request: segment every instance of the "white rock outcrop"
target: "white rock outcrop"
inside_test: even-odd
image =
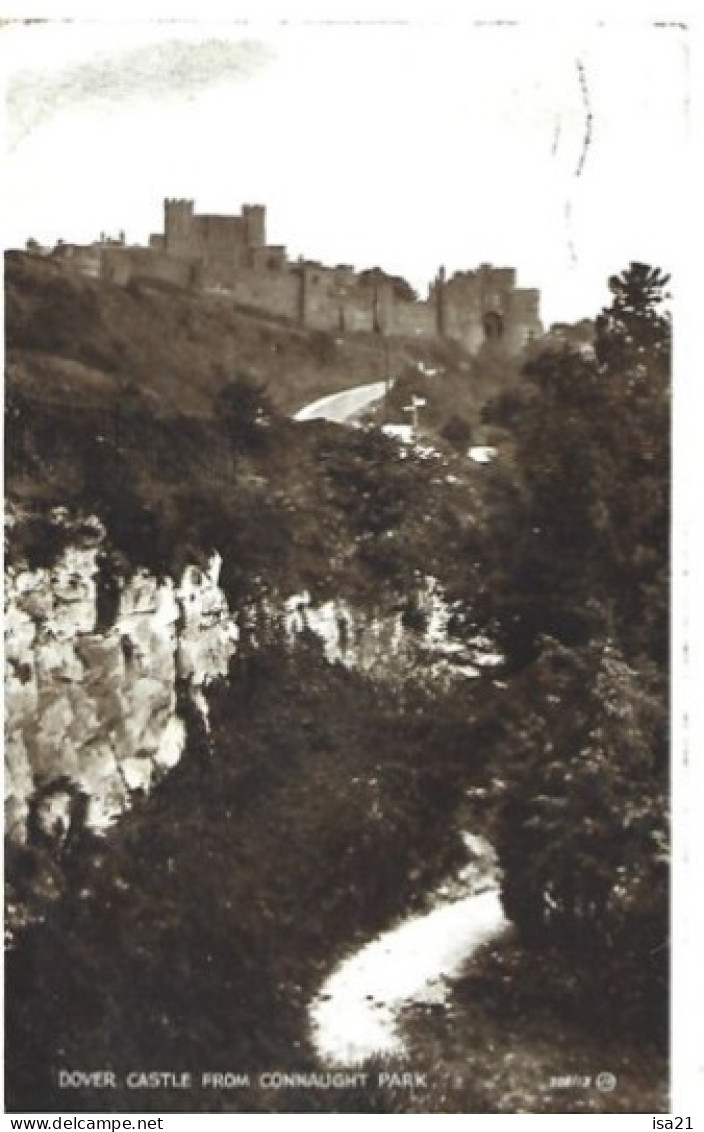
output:
[[[306,632],[319,638],[326,660],[386,679],[403,680],[420,665],[426,676],[443,680],[476,675],[477,667],[458,653],[446,634],[449,611],[434,579],[420,579],[414,598],[417,627],[409,627],[401,611],[362,609],[339,597],[317,604],[306,591],[287,598],[276,594],[241,611],[239,629],[219,583],[221,558],[213,553],[206,568],[189,565],[178,584],[139,569],[127,579],[109,577],[108,614],[99,559],[104,532],[95,519],[87,544],[67,546],[51,568],[9,568],[6,578],[6,778],[6,831],[13,840],[24,841],[32,800],[41,796],[44,816],[59,833],[69,830],[72,795],[78,790],[88,798],[86,821],[93,830],[106,827],[125,809],[133,792],[149,790],[155,779],[178,763],[186,741],[185,726],[177,711],[177,687],[185,688],[207,724],[207,700],[203,690],[215,677],[225,677],[242,632],[242,649],[258,648],[280,631],[291,650]]]
[[[179,586],[141,570],[118,584],[116,616],[109,627],[98,628],[98,547],[69,546],[51,568],[9,570],[6,577],[6,743],[6,831],[14,840],[24,840],[30,801],[35,794],[66,780],[89,796],[87,823],[93,828],[105,827],[127,806],[131,791],[149,789],[156,775],[178,763],[185,741],[184,726],[177,713],[176,683],[184,680],[197,700],[206,682],[225,673],[237,640],[237,630],[218,582],[220,560],[214,555],[207,569],[187,568]],[[68,814],[56,818],[66,827]],[[68,792],[63,798],[64,809],[70,805]]]

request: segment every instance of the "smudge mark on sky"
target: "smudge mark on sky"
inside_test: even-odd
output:
[[[581,60],[577,59],[576,64],[581,92],[584,106],[585,122],[582,147],[578,163],[575,172],[575,176],[581,177],[588,154],[592,139],[593,117],[585,69]]]
[[[584,112],[584,128],[580,153],[574,173],[575,178],[581,177],[584,170],[592,141],[593,131],[593,115],[591,107],[591,102],[585,67],[581,59],[577,58],[575,62]],[[568,255],[572,266],[576,266],[578,259],[577,251],[572,229],[572,203],[568,196],[565,206],[564,214],[567,236]],[[556,152],[558,135],[556,134],[553,150],[553,156]]]
[[[558,116],[555,125],[551,150],[551,156],[556,157],[559,145],[561,133],[561,120]]]
[[[220,82],[235,79],[245,81],[268,65],[274,59],[274,51],[254,39],[234,42],[213,38],[194,42],[165,40],[115,53],[101,53],[88,62],[80,62],[52,73],[41,73],[34,69],[20,71],[8,85],[9,144],[12,150],[36,128],[58,113],[80,107],[114,107],[130,102],[168,97],[192,97]]]

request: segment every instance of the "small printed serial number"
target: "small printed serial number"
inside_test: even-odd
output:
[[[604,1071],[595,1076],[582,1074],[567,1074],[552,1076],[549,1080],[549,1087],[555,1089],[585,1089],[594,1087],[602,1092],[611,1092],[617,1087],[617,1078],[612,1072]]]
[[[592,1080],[591,1076],[579,1075],[559,1075],[550,1078],[549,1083],[550,1087],[555,1089],[570,1088],[588,1088],[592,1085]]]

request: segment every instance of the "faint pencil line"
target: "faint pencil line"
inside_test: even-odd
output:
[[[558,116],[555,123],[551,152],[551,156],[556,156],[560,140],[562,123],[561,122],[561,118]]]
[[[590,98],[585,69],[582,61],[578,58],[576,62],[578,77],[584,108],[585,122],[582,147],[574,176],[580,177],[583,171],[591,143],[593,130],[593,117]]]

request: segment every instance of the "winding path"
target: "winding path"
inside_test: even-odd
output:
[[[478,947],[501,934],[508,926],[496,888],[438,905],[428,913],[413,917],[368,944],[338,967],[326,981],[311,1005],[309,1013],[314,1048],[321,1061],[329,1065],[358,1066],[373,1056],[403,1058],[406,1052],[399,1026],[399,1015],[404,1006],[417,1003],[443,1003],[448,990],[446,979],[458,975],[466,961]]]
[[[442,887],[437,891],[435,905],[429,912],[411,917],[363,947],[335,969],[308,1007],[313,1046],[321,1063],[350,1067],[360,1065],[376,1056],[402,1058],[407,1054],[400,1028],[400,1015],[405,1006],[421,1003],[444,1003],[449,989],[447,980],[457,976],[468,959],[482,945],[502,934],[508,926],[501,904],[498,888],[493,883],[490,889],[448,901]],[[298,410],[293,419],[299,421],[322,419],[338,423],[352,423],[369,407],[384,396],[387,386],[383,380],[322,397]]]
[[[373,404],[384,396],[386,384],[383,380],[324,396],[300,409],[294,416],[295,421],[304,421],[322,419],[337,423],[350,423]]]

